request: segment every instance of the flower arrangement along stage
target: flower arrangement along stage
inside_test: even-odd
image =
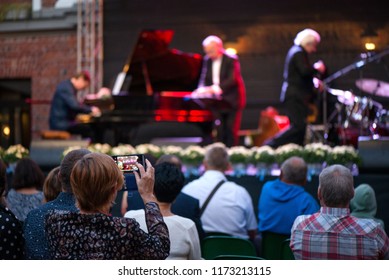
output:
[[[228,173],[233,176],[250,175],[256,175],[261,177],[271,174],[276,174],[272,171],[279,169],[280,164],[288,158],[292,156],[300,156],[307,162],[310,176],[319,174],[324,167],[331,164],[341,164],[349,167],[357,176],[357,169],[361,162],[361,160],[356,150],[351,146],[339,146],[333,147],[320,143],[312,143],[304,146],[304,147],[293,144],[284,145],[276,149],[266,146],[248,148],[243,146],[237,146],[228,148],[229,157],[234,168]],[[187,176],[200,174],[202,169],[202,163],[207,148],[212,145],[225,145],[221,143],[215,143],[204,147],[192,145],[184,148],[179,146],[159,146],[152,144],[144,144],[133,146],[126,144],[121,144],[113,147],[107,144],[102,144],[98,143],[87,146],[91,151],[114,155],[134,154],[136,153],[147,154],[157,159],[163,154],[170,154],[177,155],[183,162],[185,174]],[[8,164],[16,161],[21,158],[29,156],[28,150],[20,145],[16,145],[4,150],[0,149],[0,157]],[[82,147],[72,146],[63,151],[62,157],[70,151]]]
[[[228,148],[229,157],[233,167],[229,174],[234,176],[249,175],[255,175],[262,176],[272,174],[274,170],[277,170],[283,161],[292,156],[298,156],[303,158],[307,162],[310,175],[318,175],[324,167],[330,164],[341,164],[353,169],[354,175],[358,175],[356,169],[361,162],[360,158],[356,150],[351,146],[338,146],[333,148],[327,145],[320,143],[311,143],[303,147],[295,144],[290,144],[284,145],[276,149],[266,146],[248,148],[243,146],[237,146]],[[127,144],[122,144],[115,147],[111,147],[107,144],[93,144],[89,146],[89,150],[115,155],[137,153],[148,154],[155,158],[159,157],[163,154],[171,154],[176,155],[182,160],[186,176],[195,175],[199,175],[202,167],[202,162],[206,151],[209,146],[216,145],[225,145],[221,143],[215,143],[204,147],[192,145],[185,148],[178,146],[157,146],[153,144],[142,144],[134,147]],[[79,147],[70,147],[62,153],[64,155],[71,150]]]

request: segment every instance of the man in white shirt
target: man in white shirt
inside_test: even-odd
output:
[[[203,164],[204,164],[206,171],[201,177],[189,183],[181,191],[198,199],[202,208],[209,195],[218,184],[222,182],[220,187],[214,194],[205,208],[201,217],[203,228],[205,232],[217,232],[226,233],[233,236],[248,238],[253,240],[256,234],[257,226],[253,205],[251,197],[245,188],[233,182],[229,182],[223,173],[229,169],[230,165],[228,153],[224,145],[219,143],[210,146],[206,153]]]

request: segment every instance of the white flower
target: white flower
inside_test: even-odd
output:
[[[150,154],[156,157],[159,157],[161,153],[161,149],[160,147],[153,144],[140,144],[135,147],[136,153],[141,154]]]
[[[163,154],[172,155],[179,155],[182,151],[183,150],[181,146],[167,145],[169,146],[163,146],[161,149]]]
[[[252,155],[252,151],[249,149],[243,146],[235,146],[228,149],[228,153],[230,158],[230,161],[233,163],[244,163],[248,161],[248,160]]]
[[[302,147],[296,144],[292,143],[291,143],[289,144],[288,144],[278,147],[275,151],[276,154],[280,154],[287,153],[294,151],[302,151],[303,149]]]
[[[135,154],[136,152],[135,148],[131,145],[127,144],[120,144],[117,146],[112,148],[111,150],[111,154],[114,155],[124,155]]]
[[[188,163],[199,164],[203,160],[205,153],[205,149],[199,146],[191,145],[190,145],[181,151],[179,155],[183,162]]]

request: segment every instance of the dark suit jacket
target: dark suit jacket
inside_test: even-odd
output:
[[[91,113],[91,107],[79,103],[76,96],[77,92],[69,79],[60,83],[57,87],[52,100],[51,105],[50,116],[49,121],[50,129],[57,130],[66,130],[75,123],[75,118],[78,113]]]
[[[222,62],[220,72],[220,87],[223,91],[222,98],[225,101],[230,105],[232,109],[243,109],[246,103],[246,97],[245,86],[241,74],[239,61],[237,57],[230,56],[226,54],[223,54]],[[199,83],[199,85],[209,86],[213,84],[212,77],[212,60],[205,56],[203,63],[203,68]]]
[[[199,200],[193,197],[188,195],[181,192],[177,197],[175,201],[172,205],[172,212],[177,215],[190,219],[195,223],[199,235],[199,239],[202,240],[205,236],[201,221],[200,216]],[[144,205],[142,199],[137,191],[130,191],[127,199],[128,205],[127,211],[131,210],[144,209]]]
[[[285,99],[292,98],[297,99],[302,102],[310,102],[314,94],[313,76],[317,74],[317,70],[313,68],[312,64],[310,64],[307,52],[300,46],[295,45],[290,48],[286,57],[284,68],[283,79],[284,77],[284,83],[282,89],[280,99],[282,103]]]

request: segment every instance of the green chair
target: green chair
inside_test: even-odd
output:
[[[266,232],[262,232],[262,244],[261,249],[262,247],[262,253],[261,257],[268,260],[281,260],[281,256],[282,246],[283,241],[291,237],[288,235],[279,234],[271,232],[265,231]]]
[[[290,237],[282,242],[281,255],[281,259],[284,260],[295,260],[293,252],[290,247]]]
[[[235,255],[219,255],[214,258],[214,260],[264,260],[263,258],[255,256],[236,255]]]
[[[254,245],[249,240],[242,238],[230,236],[208,236],[202,240],[201,244],[202,258],[210,260],[220,255],[236,255],[251,256],[256,257],[256,251]]]
[[[205,236],[207,237],[208,236],[231,236],[230,234],[221,232],[205,232]]]

